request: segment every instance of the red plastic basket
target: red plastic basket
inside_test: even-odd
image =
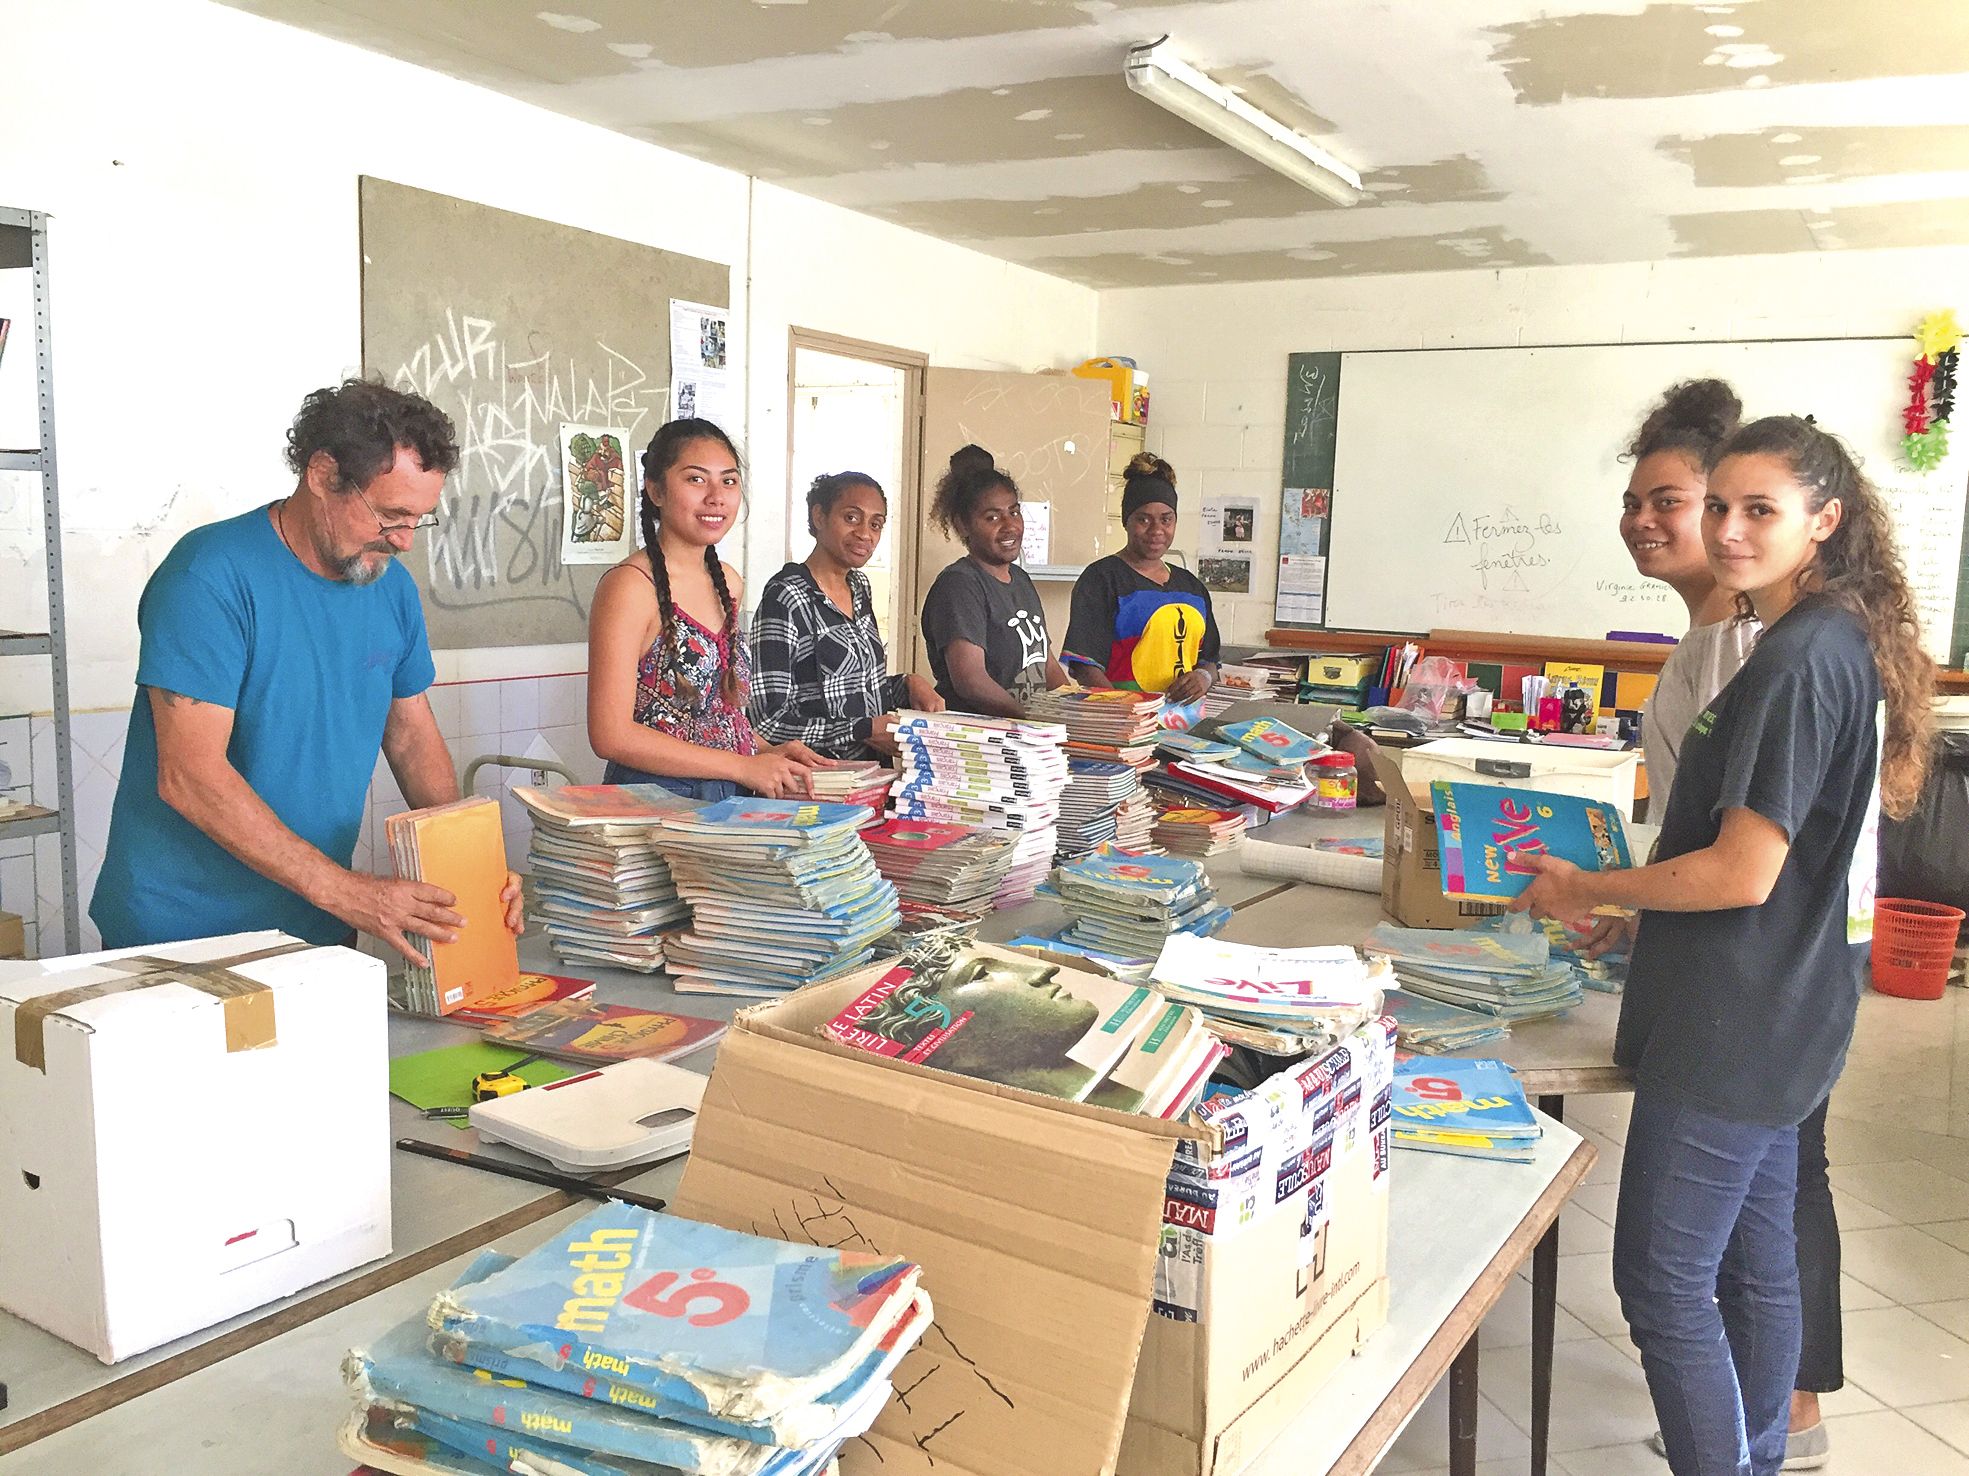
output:
[[[1876,903],[1871,959],[1873,988],[1880,993],[1905,998],[1933,1000],[1943,996],[1958,936],[1966,914],[1960,909],[1913,899],[1881,898]]]

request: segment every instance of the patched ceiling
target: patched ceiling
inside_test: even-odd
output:
[[[504,0],[225,0],[236,7],[456,75],[544,107],[1098,288],[1969,242],[1969,0],[1738,0],[1734,3],[1500,0],[559,0],[567,12]],[[1352,208],[1333,207],[1130,92],[1121,71],[1129,47],[1168,34],[1186,59],[1361,171],[1369,197]]]

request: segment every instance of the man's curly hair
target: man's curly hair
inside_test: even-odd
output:
[[[426,471],[452,472],[460,460],[452,421],[439,408],[419,395],[396,389],[373,379],[349,378],[337,386],[320,388],[307,396],[287,434],[286,464],[300,477],[317,451],[334,457],[343,491],[363,489],[393,465],[398,446],[412,450]]]

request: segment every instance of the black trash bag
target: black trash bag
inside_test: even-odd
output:
[[[1901,822],[1883,816],[1880,833],[1879,896],[1916,899],[1969,910],[1969,732],[1949,731],[1938,734],[1935,760],[1914,813]]]

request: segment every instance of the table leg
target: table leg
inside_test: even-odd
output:
[[[1477,1455],[1479,1372],[1479,1338],[1474,1331],[1452,1362],[1449,1373],[1450,1476],[1475,1476]]]
[[[1547,1476],[1559,1244],[1559,1226],[1556,1217],[1533,1251],[1532,1351],[1531,1356],[1531,1476]],[[1537,1108],[1555,1120],[1564,1121],[1564,1095],[1540,1095]]]

